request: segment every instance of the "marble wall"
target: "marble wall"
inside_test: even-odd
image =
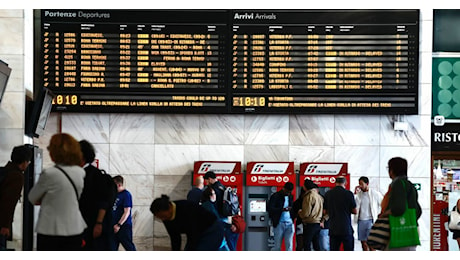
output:
[[[168,250],[169,240],[163,225],[154,219],[149,210],[150,203],[162,194],[167,194],[173,199],[184,199],[191,186],[191,173],[195,160],[241,161],[244,168],[249,161],[294,161],[297,170],[301,162],[348,162],[348,168],[351,175],[351,187],[357,185],[359,176],[369,176],[371,187],[384,193],[390,182],[385,166],[390,157],[399,156],[407,158],[409,162],[409,177],[413,182],[422,184],[419,195],[423,213],[420,223],[422,246],[417,250],[430,250],[430,187],[431,161],[430,140],[431,106],[431,49],[432,9],[422,10],[420,61],[420,115],[403,116],[410,126],[407,132],[394,131],[392,126],[396,116],[364,115],[212,115],[154,114],[52,113],[47,125],[46,134],[33,142],[45,150],[45,167],[53,165],[45,149],[52,134],[62,131],[71,134],[78,139],[86,139],[95,145],[100,166],[113,175],[119,174],[125,176],[127,189],[133,194],[134,237],[138,250]],[[21,75],[15,74],[16,83],[9,84],[6,102],[1,104],[0,117],[0,158],[2,163],[7,160],[6,154],[13,144],[21,143],[23,122],[17,123],[16,116],[22,118],[24,90],[21,86]],[[15,11],[15,17],[2,18],[7,12],[0,12],[0,34],[13,30],[7,25],[22,21],[22,11]],[[13,44],[4,42],[6,37],[0,37],[0,58],[10,57],[11,63],[22,65],[21,52],[14,54],[3,46]],[[20,223],[21,219],[19,214],[15,222]],[[19,105],[13,100],[19,100]]]

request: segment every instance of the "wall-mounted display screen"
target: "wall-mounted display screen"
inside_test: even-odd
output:
[[[435,9],[433,12],[433,52],[460,52],[460,28],[458,25],[460,22],[460,9]]]
[[[83,112],[114,112],[276,114],[330,113],[365,114],[418,114],[419,10],[73,10],[36,10],[36,54],[41,66],[36,68],[41,76],[36,84],[50,89],[57,95],[54,101],[54,111]]]

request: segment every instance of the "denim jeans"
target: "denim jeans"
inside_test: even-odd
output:
[[[320,251],[328,251],[330,250],[329,239],[329,229],[321,229],[319,235],[319,243]]]
[[[7,236],[0,235],[0,251],[4,251],[6,250],[7,242]]]
[[[285,249],[287,251],[292,251],[293,249],[293,243],[294,229],[294,224],[291,222],[280,222],[274,229],[274,246],[271,251],[280,251],[281,249],[281,245],[284,237]]]

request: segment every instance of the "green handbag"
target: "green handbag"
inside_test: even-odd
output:
[[[390,237],[389,248],[396,248],[413,246],[420,245],[416,216],[416,210],[412,208],[408,208],[407,198],[406,201],[406,209],[403,215],[399,216],[389,215],[390,229]],[[403,186],[405,190],[405,184],[403,180]]]

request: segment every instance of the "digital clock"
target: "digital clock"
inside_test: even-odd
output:
[[[240,107],[264,107],[266,106],[266,102],[265,97],[252,97],[247,96],[243,97],[234,97],[233,100],[233,106]]]

